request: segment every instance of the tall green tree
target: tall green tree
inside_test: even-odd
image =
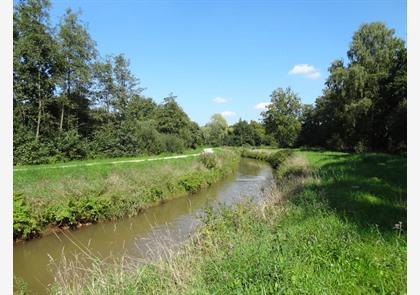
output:
[[[290,147],[294,145],[298,137],[301,127],[299,119],[301,112],[301,98],[289,87],[284,90],[281,88],[274,90],[271,95],[271,102],[267,108],[267,110],[262,113],[263,122],[267,133],[272,134],[280,147]]]
[[[75,111],[76,117],[82,112],[87,112],[83,108],[91,104],[88,98],[93,72],[92,66],[97,54],[95,47],[95,43],[90,36],[84,24],[82,24],[79,18],[79,14],[74,12],[70,9],[67,9],[64,16],[59,25],[58,41],[60,46],[60,50],[63,60],[63,72],[60,81],[61,94],[59,97],[60,109],[60,117],[59,130],[63,130],[63,124],[66,108]]]
[[[403,149],[406,145],[406,76],[407,66],[405,45],[403,40],[395,36],[395,31],[388,28],[382,23],[363,24],[354,34],[347,55],[350,62],[345,66],[343,61],[334,61],[329,69],[330,73],[322,96],[317,99],[315,108],[312,115],[308,116],[304,124],[305,134],[309,137],[308,126],[317,126],[319,137],[323,139],[318,144],[324,143],[327,147],[350,150],[371,150],[394,151]]]
[[[254,142],[256,146],[265,145],[270,145],[271,143],[269,139],[267,137],[265,133],[265,130],[262,124],[254,120],[251,120],[249,124],[250,128],[251,128],[254,139]]]
[[[112,107],[114,103],[115,86],[113,72],[113,66],[112,62],[111,57],[107,56],[104,61],[98,61],[94,64],[93,68],[94,88],[93,92],[95,99],[96,104],[104,108],[107,113],[111,113]]]
[[[114,107],[119,116],[123,117],[127,109],[128,104],[134,95],[140,94],[142,90],[139,86],[139,80],[131,73],[130,66],[130,62],[123,54],[119,54],[113,58],[114,95],[115,95],[114,103]]]
[[[211,116],[210,122],[206,124],[203,128],[203,133],[205,141],[205,143],[214,146],[219,146],[223,145],[228,134],[228,124],[225,118],[220,114],[217,113]]]
[[[229,145],[238,146],[249,145],[253,146],[256,144],[255,141],[256,134],[255,133],[256,130],[252,128],[252,127],[247,121],[240,118],[238,122],[232,125],[229,129],[228,143]]]
[[[177,135],[183,140],[186,147],[190,147],[195,145],[195,139],[196,137],[192,134],[197,132],[196,125],[194,125],[188,116],[176,101],[177,97],[170,93],[159,106],[156,112],[156,122],[158,131],[165,134],[172,134]]]
[[[13,56],[14,70],[13,74],[14,82],[14,106],[15,113],[23,124],[31,130],[35,129],[35,141],[39,140],[43,122],[43,118],[47,117],[45,113],[46,106],[54,99],[54,94],[57,80],[61,72],[61,67],[59,55],[58,45],[53,36],[53,32],[49,23],[49,15],[48,11],[51,3],[47,0],[28,0],[21,1],[15,6],[14,15],[14,38],[13,42],[14,50]]]
[[[127,108],[127,118],[131,120],[135,120],[146,121],[154,120],[158,107],[158,105],[154,102],[152,98],[148,98],[138,95],[134,95],[128,103]]]

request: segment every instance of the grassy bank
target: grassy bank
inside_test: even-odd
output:
[[[240,158],[236,153],[226,150],[217,150],[214,154],[205,156],[138,162],[120,162],[116,164],[108,161],[98,162],[90,166],[81,164],[58,169],[54,166],[47,166],[40,168],[15,171],[14,176],[14,239],[22,238],[26,239],[35,237],[52,227],[75,227],[88,223],[130,215],[134,215],[143,209],[156,203],[182,195],[195,192],[213,183],[234,170]]]
[[[242,155],[257,158],[265,157],[274,163],[277,187],[267,191],[264,201],[259,204],[244,204],[207,213],[203,226],[194,238],[179,252],[141,268],[134,267],[129,271],[125,268],[114,268],[108,271],[98,271],[100,265],[87,276],[82,276],[71,270],[61,273],[53,293],[80,294],[307,294],[406,294],[406,158],[379,154],[356,155],[341,153],[296,151],[292,156],[287,152],[267,153],[262,157],[259,152],[245,151]]]

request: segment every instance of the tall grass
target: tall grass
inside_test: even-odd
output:
[[[405,170],[406,158],[377,154],[357,155],[323,152],[297,152],[286,158],[276,169],[277,187],[267,188],[263,202],[239,204],[232,208],[223,207],[208,211],[203,220],[204,226],[178,252],[172,252],[153,262],[127,270],[121,267],[92,272],[79,280],[70,278],[78,272],[73,268],[68,269],[66,279],[58,281],[53,293],[60,294],[262,294],[400,294],[406,293]]]

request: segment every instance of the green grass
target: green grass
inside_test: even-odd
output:
[[[278,189],[269,191],[261,204],[240,204],[233,208],[207,211],[203,227],[179,252],[166,259],[128,271],[118,268],[107,271],[93,271],[89,277],[82,277],[72,270],[68,270],[68,275],[52,293],[82,294],[207,294],[406,294],[406,158],[381,154],[370,154],[360,155],[330,152],[295,151],[295,155],[284,160],[275,171]],[[260,157],[255,152],[245,152],[248,157]],[[402,227],[395,228],[396,223]]]
[[[369,226],[377,226],[380,231],[385,233],[392,229],[395,224],[401,221],[406,228],[406,215],[407,207],[406,192],[407,166],[405,157],[382,154],[351,154],[327,152],[301,152],[309,161],[312,166],[317,170],[322,181],[320,185],[316,187],[316,193],[324,195],[324,200],[341,218],[358,225],[362,229]]]
[[[113,162],[139,160],[145,160],[153,158],[163,158],[169,156],[175,156],[180,154],[174,153],[161,153],[163,154],[147,156],[149,155],[134,157],[127,157],[105,158],[101,158],[85,160],[74,160],[61,163],[46,164],[34,165],[18,165],[14,166],[14,175],[19,174],[24,172],[27,170],[39,170],[55,168],[59,168],[63,167],[67,169],[69,165],[70,166],[84,166],[87,164],[95,164],[114,165]],[[203,151],[205,147],[201,147],[196,149],[190,149],[183,152],[182,155],[189,155],[199,153]]]
[[[59,169],[37,169],[21,171],[16,171],[14,175],[14,238],[31,238],[36,236],[48,226],[68,226],[73,227],[83,223],[96,222],[104,219],[117,218],[127,215],[134,215],[143,209],[153,204],[175,197],[195,192],[213,183],[234,170],[238,161],[238,156],[233,152],[226,150],[215,150],[215,166],[208,168],[200,157],[192,157],[154,161],[148,161],[136,163],[105,164],[90,166],[78,166]]]

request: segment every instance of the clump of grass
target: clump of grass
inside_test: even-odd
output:
[[[27,284],[22,278],[14,276],[13,281],[13,294],[19,295],[23,295],[28,294],[28,286]]]
[[[205,153],[201,153],[199,157],[199,160],[206,168],[211,169],[215,168],[217,165],[217,158],[215,154],[214,153],[204,152]]]
[[[297,152],[277,166],[276,175],[277,187],[266,188],[264,201],[257,203],[243,203],[231,208],[223,207],[207,210],[201,227],[195,236],[177,252],[171,252],[154,262],[126,271],[121,267],[105,273],[95,271],[76,286],[71,286],[62,281],[54,291],[58,294],[89,294],[141,294],[312,294],[406,294],[406,237],[404,229],[405,219],[404,208],[405,181],[403,172],[406,159],[393,156],[373,155],[354,155],[324,152]],[[360,207],[360,196],[371,195],[362,202],[370,204]],[[400,196],[394,196],[394,192],[401,192]]]

